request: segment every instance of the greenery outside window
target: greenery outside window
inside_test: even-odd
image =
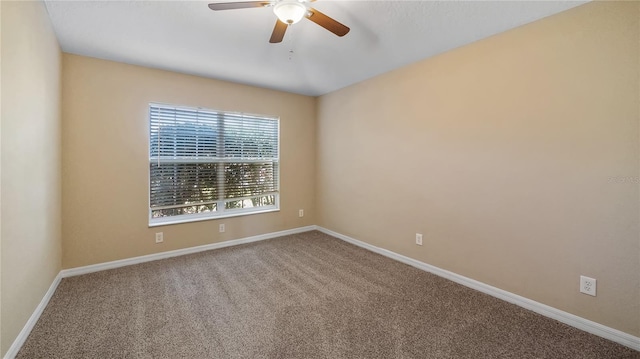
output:
[[[279,210],[279,119],[273,117],[158,104],[149,105],[150,130],[149,178],[150,185],[149,226],[209,219]]]

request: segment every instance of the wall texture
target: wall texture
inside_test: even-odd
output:
[[[1,329],[2,336],[0,352],[4,355],[43,297],[61,268],[61,231],[60,208],[61,204],[60,145],[60,93],[61,53],[43,2],[13,2],[1,1],[2,66],[1,71],[2,101],[1,118],[1,198],[1,244],[2,248],[1,273]]]
[[[63,54],[63,165],[63,268],[70,268],[272,232],[314,224],[315,152],[315,124],[316,102],[314,98],[219,81],[73,55]],[[281,146],[281,208],[279,212],[148,228],[148,145],[149,131],[148,102],[155,102],[280,116]],[[155,244],[154,233],[164,231],[164,244]],[[220,222],[226,225],[226,233],[217,233]],[[298,218],[298,209],[305,209],[305,217]]]
[[[321,97],[318,102],[317,223],[327,228],[480,281],[637,336],[640,335],[640,285],[639,192],[640,4],[631,2],[594,2],[458,49]],[[580,274],[598,279],[597,298],[578,293]],[[424,246],[414,245],[415,232],[424,233]]]

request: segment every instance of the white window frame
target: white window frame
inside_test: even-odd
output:
[[[194,107],[157,103],[149,103],[148,110],[149,137],[147,141],[149,158],[148,169],[148,209],[149,227],[192,222],[241,216],[275,212],[280,211],[280,118],[275,116],[243,113],[217,110],[198,107]],[[151,208],[151,164],[158,159],[151,156],[151,110],[153,106],[158,107],[192,111],[205,111],[219,114],[220,117],[228,116],[237,118],[245,116],[264,119],[277,122],[277,160],[274,162],[277,164],[276,179],[275,178],[276,191],[265,194],[246,197],[226,199],[219,199],[216,201],[216,211],[212,212],[208,212],[159,217],[154,218],[152,214],[154,210],[162,209],[163,207]],[[225,208],[227,202],[234,202],[240,200],[247,200],[268,195],[274,195],[274,204],[250,208]],[[233,159],[233,160],[218,159],[213,161],[207,161],[206,163],[236,163],[269,162],[258,160],[259,161]],[[217,170],[218,176],[225,176],[222,167]],[[183,162],[179,159],[167,163],[178,163]],[[182,163],[194,163],[201,162],[196,160],[190,161]]]

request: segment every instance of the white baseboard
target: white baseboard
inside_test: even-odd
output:
[[[216,249],[244,244],[294,234],[305,232],[317,229],[317,226],[310,226],[302,227],[243,238],[182,249],[169,251],[153,254],[113,261],[92,265],[61,270],[60,275],[64,278],[75,276],[137,264],[190,254]]]
[[[324,233],[368,250],[390,258],[422,270],[450,280],[473,289],[524,308],[584,331],[607,339],[623,345],[635,350],[640,351],[640,338],[569,313],[509,292],[446,270],[437,267],[361,241],[339,233],[317,226],[316,229]]]
[[[305,232],[317,229],[317,226],[314,225],[275,232],[216,243],[154,254],[86,266],[62,270],[58,274],[41,301],[5,355],[3,359],[13,359],[17,354],[23,345],[48,303],[53,294],[57,288],[62,278],[70,277],[111,269],[157,260],[190,254],[215,249],[239,245],[294,234]]]
[[[371,251],[431,273],[527,309],[590,333],[613,341],[638,351],[640,351],[640,338],[586,319],[483,283],[393,252],[315,225],[303,227],[206,245],[142,256],[98,264],[62,270],[56,277],[40,303],[5,355],[3,359],[13,359],[21,348],[54,293],[62,278],[85,274],[168,258],[254,242],[315,230],[319,230],[324,233]]]
[[[8,350],[4,357],[6,359],[12,359],[16,356],[37,322],[57,288],[62,278],[60,272],[54,279],[51,285],[29,319]]]

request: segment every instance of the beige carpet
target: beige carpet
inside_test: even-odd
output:
[[[18,358],[472,358],[640,358],[640,353],[549,319],[457,284],[378,255],[318,232],[308,232],[276,239],[64,279],[19,354]]]

